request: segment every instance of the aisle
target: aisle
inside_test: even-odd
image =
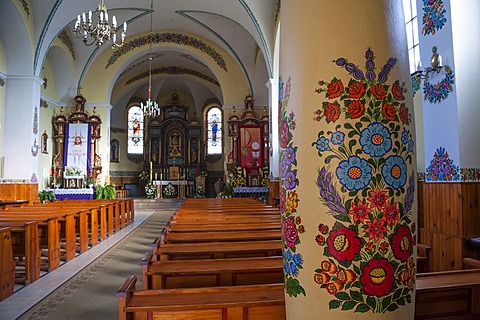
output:
[[[115,292],[129,275],[141,276],[141,269],[140,262],[150,247],[151,243],[180,204],[179,199],[166,200],[135,200],[135,223],[129,226],[56,270],[17,292],[12,296],[0,303],[0,319],[117,319],[117,304],[115,296]]]

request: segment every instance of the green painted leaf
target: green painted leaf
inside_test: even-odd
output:
[[[331,300],[329,303],[329,309],[336,309],[340,307],[341,303],[341,301],[337,300]]]
[[[337,292],[339,293],[335,294],[335,297],[340,300],[351,300],[350,295],[345,292]]]
[[[342,306],[342,310],[350,310],[354,308],[358,303],[355,301],[345,301]]]
[[[382,301],[382,309],[384,310],[390,305],[391,301],[391,296],[389,296],[385,297]]]
[[[355,310],[354,312],[364,313],[370,310],[370,307],[368,305],[364,304],[359,304]]]
[[[368,296],[366,300],[366,301],[368,305],[373,310],[375,310],[376,305],[376,301],[374,297]]]
[[[389,311],[393,311],[399,308],[397,304],[393,303],[391,304],[390,304],[386,310]]]
[[[357,301],[364,302],[363,296],[360,292],[351,290],[350,293],[352,298]]]

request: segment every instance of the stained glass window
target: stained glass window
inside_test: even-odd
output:
[[[206,129],[207,135],[207,154],[222,154],[222,111],[217,107],[212,107],[207,113]]]
[[[139,106],[134,106],[129,109],[128,114],[128,154],[143,154],[143,148],[144,142],[143,138],[144,134],[144,126],[143,113]]]

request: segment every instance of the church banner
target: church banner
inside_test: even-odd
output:
[[[89,158],[90,148],[90,135],[89,124],[68,124],[66,131],[67,142],[65,142],[64,163],[65,170],[64,175],[65,178],[83,178],[87,175],[90,168]]]

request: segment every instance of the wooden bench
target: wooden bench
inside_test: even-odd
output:
[[[205,224],[191,224],[185,223],[173,224],[168,224],[167,227],[169,232],[204,232],[227,231],[233,231],[274,230],[280,230],[281,226],[280,222],[251,223],[237,223],[233,222],[225,223],[210,223],[206,222]]]
[[[197,320],[201,319],[236,320],[281,320],[286,318],[285,312],[284,291],[283,284],[278,284],[243,286],[193,289],[136,290],[136,277],[131,275],[118,290],[116,294],[118,302],[118,320],[125,320],[135,319],[140,320],[152,319],[161,320]]]
[[[282,257],[277,256],[269,257],[236,258],[224,259],[175,260],[159,261],[152,260],[152,254],[150,251],[142,261],[142,285],[143,289],[160,289],[173,288],[196,287],[221,286],[276,283],[283,283],[283,270]]]
[[[232,241],[248,241],[271,240],[277,240],[281,239],[281,230],[265,230],[257,231],[259,230],[247,231],[227,231],[197,232],[177,232],[171,233],[165,230],[160,234],[161,243],[184,243],[207,242]]]
[[[480,269],[480,260],[475,259],[466,257],[468,258],[466,258],[463,259],[464,268],[467,269]]]
[[[455,319],[480,319],[480,269],[463,270],[417,274],[416,283],[416,308],[415,319]]]
[[[433,269],[433,265],[432,267],[433,260],[431,257],[431,247],[429,246],[424,244],[418,243],[417,246],[417,273],[422,273],[431,272]]]
[[[13,258],[12,241],[11,237],[10,228],[6,228],[0,227],[0,301],[1,301],[12,295],[14,290],[14,284],[15,266]]]
[[[170,244],[162,244],[158,237],[152,244],[152,261],[200,259],[217,259],[234,258],[251,257],[282,256],[282,240],[249,241],[229,242],[218,242],[213,245],[210,243],[192,243]]]

